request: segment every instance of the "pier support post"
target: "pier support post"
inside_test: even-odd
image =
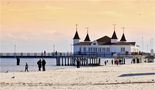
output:
[[[70,61],[69,63],[70,59],[68,56],[68,66],[70,65]]]
[[[86,64],[88,67],[88,63],[89,59],[87,57],[86,59]]]
[[[97,66],[97,63],[98,59],[96,58],[95,63]]]
[[[84,58],[84,67],[86,64],[86,58]]]
[[[17,57],[16,60],[17,58],[17,66],[21,65],[20,64],[20,58]]]
[[[60,58],[57,57],[56,60],[56,65],[59,66],[60,66]]]
[[[91,63],[91,58],[89,58],[89,66]]]
[[[65,59],[65,67],[67,65],[66,62],[66,56]]]
[[[92,65],[94,65],[94,61],[95,59],[93,57],[92,61]]]
[[[62,67],[63,65],[63,56],[62,58]]]
[[[83,65],[83,58],[80,59],[82,63],[82,67]]]
[[[96,65],[96,58],[94,58],[94,65]]]
[[[71,57],[70,62],[71,67],[72,66],[75,65],[75,58],[73,57]]]
[[[94,59],[90,58],[90,65],[92,65],[92,60]]]

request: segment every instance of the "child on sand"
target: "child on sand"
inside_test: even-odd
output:
[[[25,67],[25,72],[28,72],[28,66],[27,61]]]

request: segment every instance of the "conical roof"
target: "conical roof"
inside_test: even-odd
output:
[[[84,41],[90,41],[90,39],[88,34],[88,32]]]
[[[124,33],[123,34],[120,41],[126,41],[126,39]]]
[[[111,39],[117,39],[117,36],[115,31],[114,31]]]
[[[80,39],[80,38],[77,31],[76,32],[73,39]]]

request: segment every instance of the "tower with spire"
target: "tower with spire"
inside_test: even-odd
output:
[[[111,43],[117,43],[117,41],[118,39],[115,31],[116,27],[115,29],[116,24],[112,24],[114,25],[114,30],[113,34],[111,38]]]
[[[120,41],[122,42],[126,42],[126,40],[124,32],[124,27],[122,27],[123,31],[123,34]]]
[[[90,42],[90,40],[88,32],[88,27],[86,27],[87,31],[87,34],[84,40],[84,42]]]
[[[80,39],[77,29],[78,29],[78,25],[76,23],[76,32],[73,38],[73,44],[75,44],[79,43]]]

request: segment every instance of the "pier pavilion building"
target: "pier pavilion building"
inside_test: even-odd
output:
[[[123,33],[121,39],[119,40],[116,33],[115,28],[114,26],[114,31],[112,35],[112,37],[106,36],[104,36],[93,41],[91,41],[89,36],[88,31],[86,36],[84,40],[85,41],[80,41],[80,39],[77,28],[76,27],[76,32],[73,38],[73,53],[76,54],[92,55],[96,54],[94,55],[111,55],[109,56],[116,55],[129,55],[133,53],[138,53],[139,51],[139,46],[135,44],[137,43],[135,42],[128,42],[126,39],[124,32]]]

